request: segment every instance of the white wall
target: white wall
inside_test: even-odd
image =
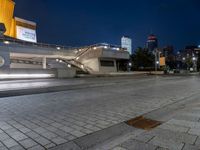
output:
[[[91,59],[87,59],[86,61],[86,59],[81,62],[86,66],[90,68],[95,72],[99,72],[99,64],[100,66],[98,58],[95,58]]]

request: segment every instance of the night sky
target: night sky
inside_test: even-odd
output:
[[[15,12],[15,16],[34,21],[37,23],[37,34],[39,42],[65,45],[70,46],[81,46],[104,42],[119,45],[120,43],[121,36],[126,35],[132,37],[134,49],[139,46],[144,47],[148,35],[152,32],[158,37],[160,47],[167,45],[174,45],[175,49],[180,49],[187,45],[196,44],[200,43],[200,0],[119,0],[121,1],[115,0],[15,0],[16,4]]]

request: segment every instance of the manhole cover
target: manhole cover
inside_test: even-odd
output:
[[[140,117],[137,117],[126,122],[125,123],[136,128],[147,130],[150,130],[162,124],[161,123],[161,122],[154,120],[149,119],[142,116],[138,116]]]

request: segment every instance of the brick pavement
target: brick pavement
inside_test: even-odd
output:
[[[192,94],[196,93],[200,86],[198,83],[200,78],[193,78],[177,77],[173,78],[169,77],[153,77],[145,79],[129,80],[119,83],[115,83],[102,87],[80,89],[69,91],[32,95],[14,97],[4,98],[0,98],[0,149],[9,149],[13,150],[22,149],[35,149],[37,150],[48,149],[101,130],[107,128],[124,121],[137,116],[151,111],[177,101]],[[193,135],[190,137],[184,136],[182,132],[181,136],[189,141],[183,145],[180,140],[172,141],[177,146],[171,148],[181,148],[184,146],[195,146],[193,145],[198,135]],[[168,146],[163,143],[163,137],[156,136],[149,141],[146,146],[154,148],[154,145],[162,145],[165,149]],[[181,123],[173,119],[169,124],[175,128],[173,129],[179,128],[180,131],[185,131],[188,127],[176,127]],[[198,124],[189,122],[187,126],[194,127],[198,127]],[[139,149],[142,145],[136,142],[137,138],[132,141]],[[159,130],[150,134],[155,136],[161,131]],[[123,143],[124,149],[131,142]],[[191,128],[189,132],[194,133],[196,128]]]

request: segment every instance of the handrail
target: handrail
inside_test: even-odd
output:
[[[126,50],[120,46],[111,44],[103,43],[95,44],[88,46],[77,47],[67,46],[53,44],[39,43],[29,42],[13,38],[6,36],[0,36],[0,41],[5,42],[3,41],[7,41],[13,43],[20,44],[26,46],[35,46],[47,48],[54,48],[60,50],[76,50],[88,48],[95,47],[99,47],[106,46],[110,48],[119,48],[121,50]]]

